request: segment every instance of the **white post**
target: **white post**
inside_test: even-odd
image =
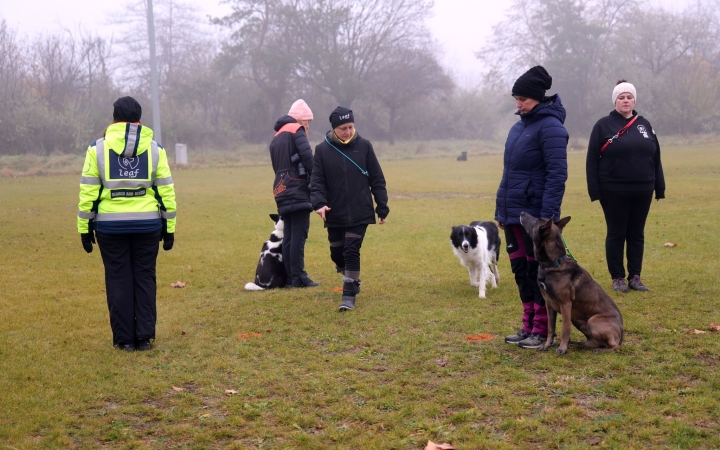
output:
[[[188,165],[187,148],[186,144],[175,143],[175,161],[176,165]]]

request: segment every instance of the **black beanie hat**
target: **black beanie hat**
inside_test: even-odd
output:
[[[543,66],[534,66],[518,78],[512,89],[512,95],[526,97],[542,101],[545,96],[546,90],[550,89],[552,85],[552,78]]]
[[[338,127],[347,123],[354,123],[353,111],[347,108],[342,107],[338,106],[331,114],[329,118],[332,128],[334,129]]]
[[[119,98],[114,102],[113,119],[118,122],[139,122],[142,114],[142,107],[135,99],[129,96]]]

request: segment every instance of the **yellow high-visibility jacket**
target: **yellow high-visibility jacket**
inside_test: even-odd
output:
[[[81,179],[77,221],[79,233],[89,233],[89,221],[94,221],[94,229],[100,232],[112,234],[152,232],[161,228],[164,220],[167,225],[167,232],[174,233],[176,221],[176,201],[174,187],[165,149],[153,140],[153,130],[138,123],[118,122],[109,126],[104,137],[91,144],[87,151]]]

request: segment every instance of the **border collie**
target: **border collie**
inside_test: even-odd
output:
[[[263,245],[257,267],[254,282],[250,282],[245,285],[245,290],[260,290],[284,287],[286,284],[286,272],[282,256],[282,244],[284,233],[284,223],[281,217],[276,214],[270,214],[270,218],[275,222],[275,230],[271,233],[270,237]]]
[[[496,288],[500,280],[497,264],[499,257],[501,242],[497,225],[492,222],[473,221],[468,225],[453,226],[450,238],[454,253],[459,259],[462,265],[468,268],[471,286],[479,287],[479,298],[486,298],[486,282],[491,281],[492,288]]]

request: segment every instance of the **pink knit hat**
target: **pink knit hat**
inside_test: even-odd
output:
[[[299,99],[293,103],[288,113],[288,115],[297,120],[313,120],[313,114],[311,110],[307,104],[303,99]]]

